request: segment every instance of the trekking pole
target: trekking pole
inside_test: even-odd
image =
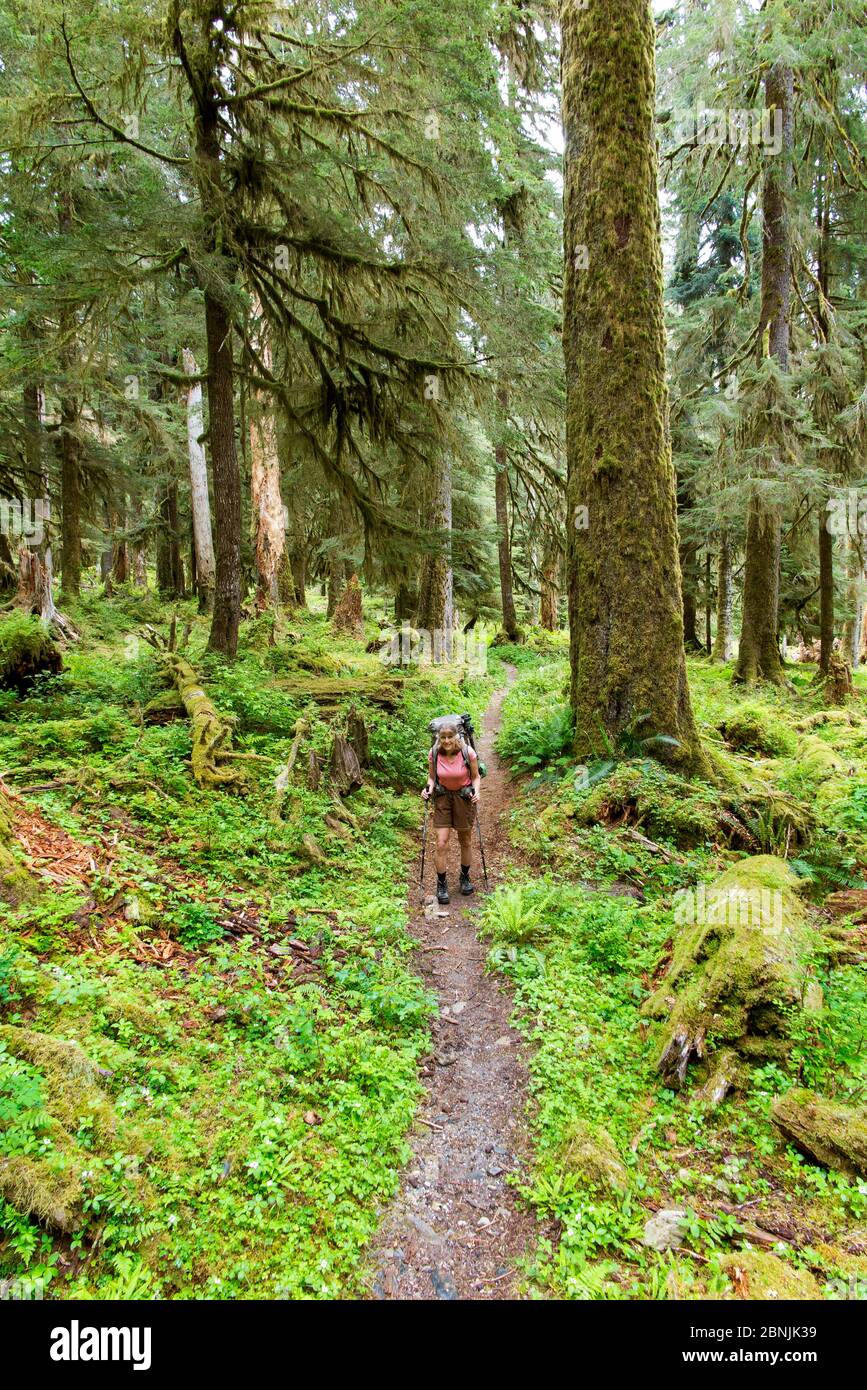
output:
[[[476,821],[480,852],[482,864],[484,880],[486,890],[489,890],[489,886],[486,865],[485,856],[480,823],[480,818],[477,812]]]
[[[420,883],[419,887],[422,898],[424,894],[424,874],[427,826],[428,820],[428,798],[426,798],[425,803],[422,838],[422,847],[421,864]]]

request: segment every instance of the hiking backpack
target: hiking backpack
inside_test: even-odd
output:
[[[461,753],[468,771],[470,767],[468,752],[469,748],[476,753],[480,776],[484,777],[487,771],[486,767],[478,758],[475,741],[475,733],[470,715],[465,713],[460,715],[444,715],[431,720],[428,727],[431,738],[431,746],[434,762],[434,773],[436,769],[436,761],[439,751],[439,735],[442,728],[452,726],[456,728]]]

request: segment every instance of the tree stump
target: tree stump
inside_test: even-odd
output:
[[[363,718],[353,706],[350,710],[347,722],[347,740],[355,753],[361,768],[367,767],[369,760],[369,735]]]
[[[800,882],[784,861],[767,855],[743,859],[725,870],[712,885],[693,890],[676,914],[678,929],[673,958],[657,990],[641,1008],[645,1017],[665,1020],[657,1066],[667,1086],[683,1087],[691,1061],[703,1062],[711,1052],[709,1094],[736,1083],[738,1073],[732,1064],[718,1070],[726,1048],[743,1061],[783,1060],[791,1047],[790,1022],[800,1011],[820,1008],[821,991],[808,985],[809,932],[799,898]]]
[[[854,692],[854,687],[851,669],[840,650],[835,648],[830,654],[827,674],[825,682],[825,695],[829,703],[835,706],[842,706]]]
[[[336,789],[345,794],[363,784],[363,777],[358,758],[354,750],[344,737],[338,734],[334,738],[328,769],[330,782]]]
[[[357,576],[353,575],[348,582],[334,612],[332,620],[332,628],[337,633],[343,633],[360,640],[364,635],[362,608],[362,593]]]

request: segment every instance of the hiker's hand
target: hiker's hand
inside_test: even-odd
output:
[[[421,793],[422,798],[426,800],[430,797],[431,793],[429,787],[425,786]]]

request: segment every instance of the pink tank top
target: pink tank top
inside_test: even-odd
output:
[[[448,758],[441,751],[438,756],[435,778],[446,790],[457,791],[462,787],[471,784],[472,778],[460,750]],[[432,751],[428,758],[431,765],[433,761]]]

